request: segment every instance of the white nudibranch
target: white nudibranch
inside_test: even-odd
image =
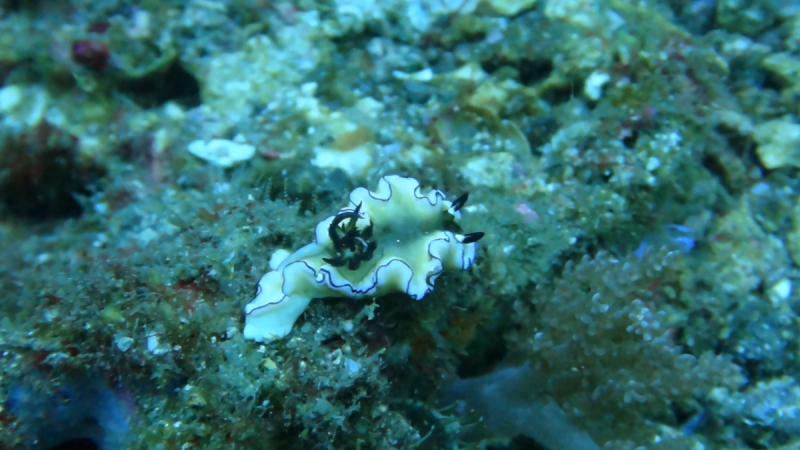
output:
[[[245,308],[246,319],[243,336],[263,343],[286,336],[291,330],[294,323],[312,299],[328,297],[371,298],[402,291],[417,301],[433,290],[435,280],[446,269],[468,269],[476,258],[477,242],[485,234],[481,232],[462,234],[457,222],[467,198],[467,193],[452,201],[445,200],[445,194],[436,189],[423,195],[419,182],[412,178],[390,175],[382,177],[375,192],[361,187],[350,192],[348,206],[318,224],[315,231],[315,240],[279,261],[271,261],[273,270],[263,275],[259,282],[256,296]]]

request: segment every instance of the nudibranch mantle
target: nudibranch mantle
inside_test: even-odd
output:
[[[396,292],[403,292],[418,301],[433,290],[435,280],[446,269],[469,269],[476,257],[478,240],[484,236],[482,232],[462,234],[457,222],[467,198],[466,193],[453,201],[448,201],[440,190],[432,190],[425,195],[416,179],[388,174],[381,179],[375,192],[359,186],[349,194],[349,205],[316,225],[314,241],[286,257],[260,279],[256,296],[245,308],[244,338],[267,342],[287,335],[296,320],[314,298],[332,297],[369,298]]]

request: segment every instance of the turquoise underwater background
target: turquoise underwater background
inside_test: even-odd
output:
[[[800,449],[800,295],[792,288],[800,275],[800,0],[0,0],[0,449],[84,450],[149,449],[491,449],[495,450]],[[377,189],[383,175],[416,178],[425,194],[436,188],[451,202],[470,194],[457,227],[481,237],[472,267],[441,273],[426,296],[416,301],[401,291],[374,298],[313,299],[286,336],[263,343],[244,338],[245,310],[276,251],[294,252],[314,240],[315,225],[344,207],[353,188]],[[346,249],[330,258],[338,264],[350,260],[366,230],[342,231]],[[414,210],[408,207],[380,225],[414,235]]]

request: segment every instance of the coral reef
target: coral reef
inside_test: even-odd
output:
[[[247,449],[392,448],[760,449],[798,447],[798,283],[800,247],[798,192],[800,3],[795,0],[388,0],[142,0],[0,0],[0,337],[0,449],[107,448]],[[414,204],[378,213],[369,201],[355,202],[333,216],[349,193],[375,188],[389,173],[416,180],[434,193],[435,231],[460,241],[454,271],[423,268],[414,286],[386,289],[345,299],[337,289],[317,289],[306,297],[331,296],[299,307],[281,331],[251,334],[242,308],[256,298],[263,273],[281,273],[281,262],[312,260],[317,269],[359,272],[402,245],[421,228],[408,218]],[[325,253],[293,255],[316,235]],[[451,194],[463,214],[456,228],[443,193]]]

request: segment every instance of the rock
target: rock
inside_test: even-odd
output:
[[[800,265],[800,204],[797,204],[793,210],[791,220],[792,226],[791,230],[787,233],[786,240],[786,248],[791,258],[796,265]]]
[[[718,25],[723,28],[732,33],[740,33],[749,36],[755,36],[771,26],[775,19],[774,7],[771,7],[770,2],[753,0],[722,0],[717,2],[716,14],[715,18]]]
[[[741,137],[751,137],[754,131],[754,126],[751,119],[747,115],[740,112],[728,109],[720,109],[716,114],[720,126],[729,132]]]
[[[596,101],[600,99],[602,95],[602,87],[611,79],[610,75],[600,71],[595,70],[586,80],[584,87],[584,94],[591,100]]]
[[[215,165],[222,167],[230,167],[238,163],[248,160],[254,156],[255,152],[255,147],[251,145],[243,144],[228,140],[222,139],[213,139],[207,142],[200,140],[196,140],[189,143],[187,148],[190,153]]]
[[[603,18],[600,12],[602,3],[597,0],[563,0],[561,1],[552,1],[546,2],[544,9],[544,14],[550,21],[562,21],[579,28],[589,29],[602,27]]]
[[[300,88],[305,78],[314,71],[325,53],[327,39],[322,36],[317,11],[297,13],[296,23],[273,31],[271,36],[260,34],[249,38],[243,49],[235,52],[219,52],[201,60],[195,73],[200,83],[203,102],[223,118],[224,122],[232,126],[239,123],[245,111],[249,111],[253,104],[266,105],[277,99],[289,97]]]
[[[769,283],[774,276],[789,266],[789,254],[780,239],[776,236],[765,232],[754,219],[749,202],[744,198],[737,208],[716,220],[709,232],[709,252],[705,259],[703,270],[710,270],[716,282],[723,291],[730,293],[744,293],[757,290],[762,283]]]
[[[311,164],[317,167],[329,169],[342,169],[350,178],[359,179],[364,177],[373,164],[373,155],[375,146],[373,132],[368,128],[352,121],[341,111],[330,113],[323,109],[324,122],[319,123],[319,133],[329,136],[332,140],[329,144],[316,146]],[[360,106],[369,108],[364,103]]]
[[[22,102],[23,94],[23,90],[19,86],[11,85],[0,89],[0,112],[5,113],[13,110]]]
[[[29,86],[9,85],[0,89],[0,123],[15,129],[20,130],[36,126],[43,120],[51,103],[50,98],[46,91],[41,86]]]
[[[778,306],[783,304],[791,295],[792,291],[792,282],[787,278],[783,278],[770,287],[768,293],[768,297],[774,305]]]
[[[373,145],[368,143],[364,144],[346,151],[342,151],[327,147],[316,147],[314,150],[314,157],[311,162],[312,165],[322,168],[331,169],[341,169],[351,177],[358,179],[365,176],[368,169],[371,168],[373,161]]]
[[[464,14],[471,14],[477,6],[478,0],[409,0],[406,4],[401,16],[401,20],[407,23],[416,30],[421,32],[425,31],[440,18],[448,17],[455,13]]]
[[[756,152],[762,164],[768,169],[774,169],[791,166],[800,167],[800,125],[791,122],[779,120],[770,120],[755,127],[754,134],[754,138],[758,145]]]
[[[792,86],[797,84],[797,80],[800,79],[800,60],[787,53],[778,53],[765,57],[760,66],[784,87]]]
[[[484,0],[484,4],[492,10],[497,15],[509,17],[514,16],[527,9],[529,9],[536,5],[537,0]]]
[[[502,187],[510,186],[513,179],[513,166],[514,158],[509,152],[497,152],[470,158],[460,171],[461,175],[468,180],[473,186]]]

